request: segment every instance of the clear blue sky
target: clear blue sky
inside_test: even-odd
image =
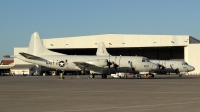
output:
[[[200,0],[0,0],[0,60],[5,59],[2,55],[9,54],[13,54],[14,50],[14,47],[28,47],[30,37],[33,32],[38,31],[42,39],[43,38],[78,36],[113,33],[122,34],[153,34],[176,35],[190,35],[200,40]]]

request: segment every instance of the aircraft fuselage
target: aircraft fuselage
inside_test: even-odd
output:
[[[113,62],[118,65],[116,72],[133,72],[131,71],[140,72],[147,72],[156,70],[158,67],[157,65],[151,62],[146,62],[147,58],[138,56],[89,56],[81,55],[83,56],[77,55],[79,56],[75,55],[42,55],[37,57],[41,57],[41,59],[38,59],[36,60],[24,58],[23,56],[19,56],[18,58],[24,61],[31,63],[33,63],[50,68],[67,71],[78,71],[82,69],[73,62],[77,62],[93,60],[98,59],[106,59],[111,62]],[[107,67],[102,68],[107,71],[108,67]],[[115,68],[111,67],[112,70],[115,70],[113,69]],[[87,70],[87,67],[85,67],[85,70]]]

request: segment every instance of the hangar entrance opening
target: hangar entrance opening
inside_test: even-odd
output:
[[[127,56],[142,56],[146,57],[150,59],[171,60],[184,60],[184,48],[183,46],[181,47],[149,47],[125,48],[107,48],[107,51],[112,55],[113,55],[120,56],[118,55]],[[97,48],[87,48],[85,49],[50,49],[50,50],[61,53],[71,55],[96,55]]]

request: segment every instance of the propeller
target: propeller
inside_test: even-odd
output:
[[[178,67],[176,70],[175,68],[175,73],[177,74],[181,73],[180,72]]]
[[[107,60],[107,65],[109,68],[109,76],[111,73],[110,67],[112,64],[110,61],[110,54],[109,56],[109,60]]]
[[[160,64],[158,64],[159,68],[163,70],[166,68],[166,67]]]
[[[111,68],[114,68],[116,71],[119,66],[115,63],[115,62],[107,60],[107,65],[109,69],[109,73],[111,73]]]
[[[133,70],[131,71],[135,71],[135,68],[137,67],[133,67],[132,61],[129,61],[131,69]]]
[[[110,69],[110,67],[113,63],[108,60],[107,61],[107,65]]]
[[[158,63],[157,65],[159,66],[159,71],[162,75],[163,74],[166,67],[165,66]]]
[[[113,62],[115,70],[117,70],[117,69],[119,66],[115,63]]]

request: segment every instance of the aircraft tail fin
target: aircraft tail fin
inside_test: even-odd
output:
[[[111,54],[108,53],[104,43],[102,41],[100,44],[99,42],[98,48],[96,54],[98,56],[109,56]]]
[[[37,55],[35,56],[40,55],[60,55],[62,54],[51,51],[44,47],[44,45],[42,43],[38,32],[36,32],[32,34],[31,37],[28,50],[28,54]]]

